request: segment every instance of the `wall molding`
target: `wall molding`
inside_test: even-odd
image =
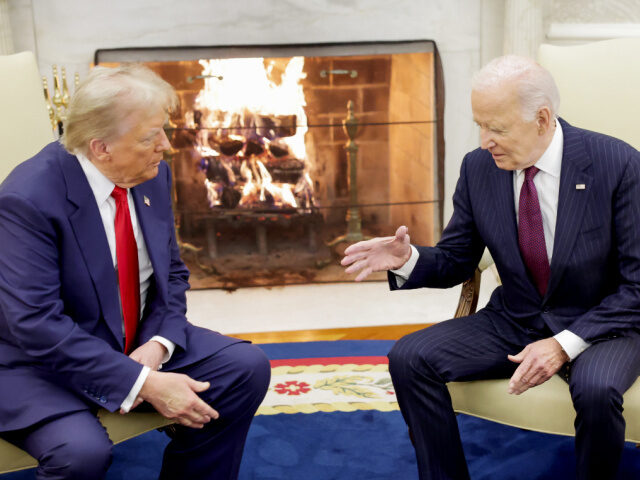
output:
[[[550,23],[546,37],[546,41],[550,43],[561,44],[583,43],[587,42],[605,40],[615,38],[640,37],[640,23],[603,23],[599,24],[593,23]]]

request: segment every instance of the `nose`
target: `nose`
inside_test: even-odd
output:
[[[170,149],[171,145],[164,129],[162,129],[160,133],[160,136],[159,141],[156,146],[156,150],[159,151],[165,151]]]
[[[485,128],[480,128],[480,147],[485,150],[494,147],[496,144],[493,138],[491,131]]]

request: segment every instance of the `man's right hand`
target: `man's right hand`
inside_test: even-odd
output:
[[[150,371],[138,395],[141,399],[150,403],[160,414],[185,426],[193,428],[201,428],[212,419],[216,420],[219,416],[218,412],[201,399],[196,393],[206,391],[211,385],[207,382],[199,382],[186,375],[166,372]]]
[[[364,280],[367,276],[374,272],[398,269],[408,261],[411,256],[410,240],[406,226],[401,226],[396,231],[395,236],[385,237],[380,237],[369,240],[359,242],[348,247],[345,251],[345,256],[340,263],[344,266],[349,266],[345,270],[347,274],[360,272],[355,280],[358,281]]]

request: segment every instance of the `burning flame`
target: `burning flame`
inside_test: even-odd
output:
[[[186,126],[197,127],[196,147],[203,159],[202,168],[210,168],[213,162],[216,174],[205,181],[210,206],[223,205],[226,188],[228,197],[233,198],[235,193],[229,193],[229,188],[240,194],[238,206],[249,207],[257,203],[296,208],[307,208],[313,205],[313,192],[305,146],[305,135],[308,129],[304,108],[306,104],[301,80],[306,77],[303,57],[291,57],[278,83],[275,79],[276,60],[265,60],[261,58],[247,58],[200,60],[205,78],[204,87],[195,100],[194,109],[185,116]],[[274,171],[284,171],[289,177],[295,169],[297,176],[286,181],[274,176]]]

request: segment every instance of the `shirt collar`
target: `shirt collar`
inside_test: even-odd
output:
[[[555,131],[552,140],[546,150],[534,165],[540,170],[555,177],[559,177],[561,172],[561,168],[563,148],[563,132],[559,121],[555,118]],[[518,175],[525,170],[517,170],[517,175]]]
[[[98,169],[85,155],[79,153],[75,155],[78,159],[81,167],[85,174],[99,206],[103,204],[110,196],[115,186],[115,184],[102,174]]]

